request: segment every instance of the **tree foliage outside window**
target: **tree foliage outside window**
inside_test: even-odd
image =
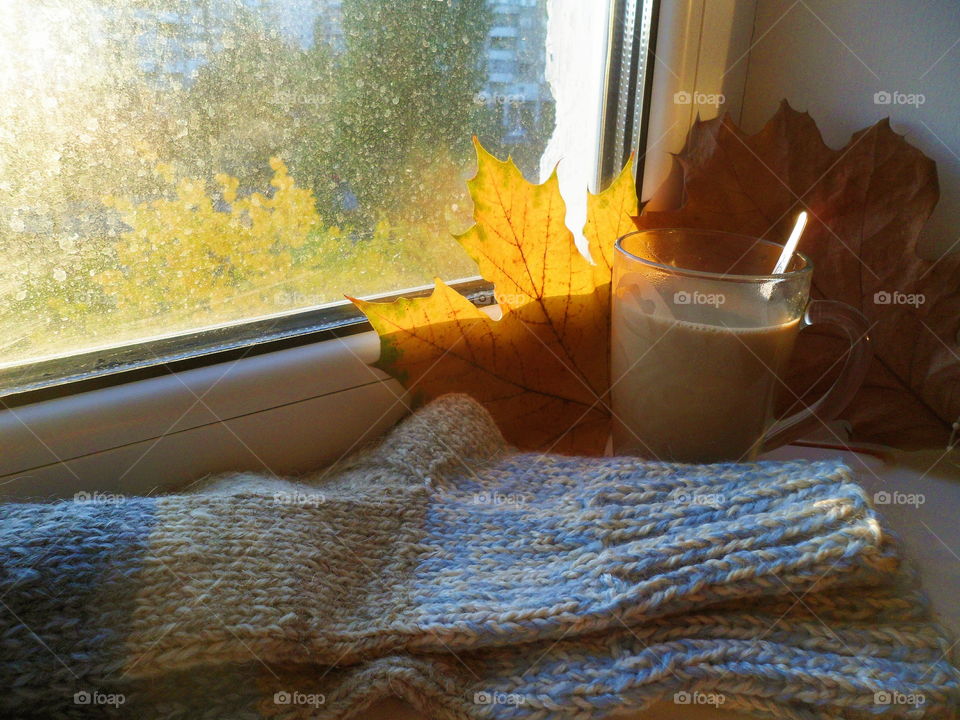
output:
[[[337,301],[345,291],[370,294],[425,284],[436,274],[449,278],[470,276],[476,269],[451,238],[469,224],[470,208],[464,181],[472,172],[471,134],[501,154],[511,153],[531,177],[553,127],[553,106],[543,75],[545,4],[484,0],[65,0],[6,0],[0,19],[0,329],[0,365]],[[492,51],[515,54],[531,70],[508,86],[494,83],[489,68]],[[513,45],[493,36],[512,3],[536,22]]]

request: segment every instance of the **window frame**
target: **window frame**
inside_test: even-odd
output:
[[[247,318],[220,325],[45,358],[0,369],[0,406],[9,408],[223,362],[363,332],[372,329],[362,314],[346,301],[254,318]],[[610,0],[602,103],[600,149],[597,166],[597,187],[603,188],[631,154],[645,145],[653,65],[647,61],[653,57],[660,0]],[[448,284],[477,305],[488,305],[492,298],[492,285],[478,277],[455,280]],[[401,297],[419,297],[430,293],[431,286],[388,291],[373,299],[389,300]],[[637,176],[642,178],[642,162],[638,167]]]
[[[241,320],[212,327],[97,349],[0,369],[0,400],[1,407],[14,408],[32,403],[249,357],[365,332],[372,329],[368,321],[351,303],[346,301],[305,309],[301,309],[259,318]],[[492,304],[492,285],[477,277],[450,282],[451,286],[477,306]],[[403,297],[424,297],[432,291],[431,285],[374,295],[370,299],[387,301]]]
[[[651,96],[655,63],[661,0],[612,0],[610,10],[600,134],[600,151],[598,157],[596,187],[602,189],[616,176],[632,154],[635,158],[635,172],[638,179],[643,177],[645,152],[639,152],[647,146]]]
[[[192,357],[162,359],[147,367],[111,368],[112,373],[68,380],[0,399],[0,497],[68,497],[79,489],[149,494],[173,488],[208,473],[243,469],[292,475],[331,462],[379,434],[409,411],[413,401],[399,384],[372,366],[379,352],[379,341],[361,315],[344,304],[337,312],[351,311],[342,323],[323,324],[330,307],[291,313],[286,320],[304,321],[302,326],[283,329],[287,336],[229,348],[220,347]],[[667,152],[651,153],[651,148],[676,151],[675,143],[662,143],[659,127],[676,123],[677,108],[662,101],[677,89],[660,81],[666,73],[658,72],[643,106],[651,109],[643,120],[654,136],[643,141],[637,132],[631,151],[651,154],[637,187],[670,160]],[[662,38],[660,53],[669,54],[679,47],[688,56],[703,39],[691,30],[691,19],[704,12],[705,0],[682,0],[664,5],[659,20],[660,33],[683,35]],[[455,284],[459,291],[481,307],[494,304],[490,285],[474,277]],[[427,287],[383,297],[429,292]],[[624,0],[611,0],[610,19],[615,22],[615,5]],[[718,46],[726,42],[722,36],[710,40]],[[601,156],[611,150],[602,142]]]

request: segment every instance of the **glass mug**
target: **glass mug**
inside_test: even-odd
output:
[[[614,419],[613,444],[614,454],[631,454],[664,461],[687,462],[745,461],[804,435],[846,407],[862,383],[872,356],[866,319],[852,307],[832,300],[808,300],[813,266],[807,257],[796,253],[785,273],[771,274],[783,247],[769,241],[725,232],[687,229],[663,229],[632,232],[616,240],[613,273],[611,339],[611,400]],[[820,323],[844,330],[851,345],[844,365],[834,385],[813,405],[774,423],[774,402],[799,329]]]

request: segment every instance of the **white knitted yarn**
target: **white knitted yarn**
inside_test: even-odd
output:
[[[124,712],[140,717],[241,717],[244,713],[288,717],[353,715],[392,687],[442,717],[586,717],[679,690],[720,683],[743,708],[791,708],[784,716],[821,704],[846,717],[858,717],[868,688],[888,683],[925,692],[936,710],[955,702],[957,685],[951,665],[939,657],[943,637],[925,621],[882,615],[901,610],[907,596],[888,588],[899,566],[892,541],[847,468],[838,462],[699,466],[649,463],[630,458],[576,458],[516,453],[506,445],[484,408],[465,396],[446,396],[410,417],[378,445],[337,466],[294,481],[247,474],[207,479],[191,493],[97,505],[72,502],[0,506],[0,595],[11,612],[0,620],[0,710],[7,714],[85,715],[71,698],[86,686],[125,694]],[[794,609],[777,605],[809,592],[813,606],[828,608],[839,601],[831,587],[855,587],[864,608],[838,614],[830,627],[848,645],[887,659],[872,665],[846,657]],[[324,694],[323,707],[289,707],[271,700],[275,692]],[[474,703],[472,692],[524,695],[525,703],[505,706]],[[780,611],[792,634],[762,641],[765,621]],[[544,656],[535,674],[520,667],[533,655]],[[465,676],[449,652],[467,660],[473,671]],[[898,654],[897,642],[915,654]],[[934,672],[921,678],[920,663]],[[786,682],[796,702],[781,692]]]

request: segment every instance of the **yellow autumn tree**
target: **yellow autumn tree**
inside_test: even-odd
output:
[[[297,186],[281,159],[271,158],[273,193],[239,195],[239,179],[221,173],[214,177],[219,192],[209,194],[205,181],[195,178],[177,179],[170,165],[159,163],[155,170],[171,190],[166,197],[138,203],[126,198],[107,197],[103,201],[117,212],[130,230],[122,234],[115,245],[113,266],[95,275],[100,288],[115,301],[117,319],[124,324],[172,331],[342,300],[345,287],[362,294],[377,293],[422,284],[435,272],[451,278],[471,275],[476,268],[444,229],[416,224],[393,224],[383,218],[369,235],[360,235],[352,229],[322,225],[311,190]]]
[[[266,310],[265,295],[282,292],[297,281],[293,254],[321,227],[311,190],[298,187],[280,158],[271,158],[273,193],[238,195],[239,179],[219,173],[216,177],[220,198],[208,194],[205,181],[195,178],[175,179],[171,167],[161,164],[156,169],[174,191],[167,197],[139,203],[123,198],[106,198],[104,202],[117,211],[129,230],[121,236],[115,248],[118,267],[99,274],[97,279],[105,291],[116,299],[117,305],[141,317],[168,314],[194,316],[199,314],[235,316],[241,308]],[[339,230],[331,228],[326,230],[334,236]]]

